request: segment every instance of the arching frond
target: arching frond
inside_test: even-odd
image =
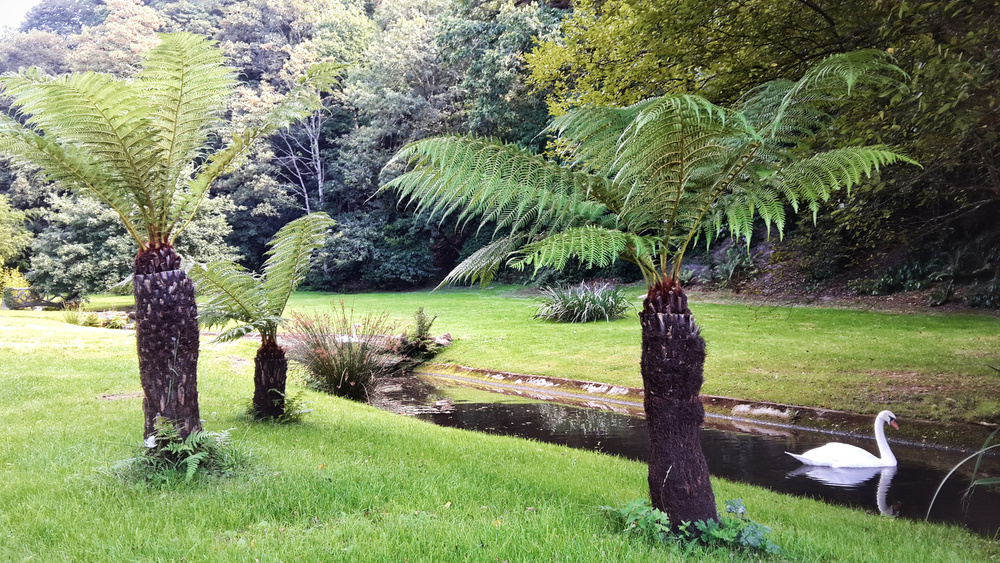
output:
[[[599,220],[608,210],[602,204],[588,199],[590,194],[607,188],[605,180],[597,176],[568,169],[513,145],[505,145],[486,140],[460,137],[440,137],[415,142],[401,149],[387,165],[386,169],[403,164],[410,169],[387,183],[382,190],[394,189],[400,194],[401,200],[414,202],[418,213],[436,216],[443,220],[455,213],[460,224],[478,218],[482,224],[495,221],[499,229],[532,233],[544,228],[551,229]]]
[[[514,235],[498,239],[474,252],[453,269],[438,286],[438,288],[451,284],[465,283],[472,284],[478,283],[485,286],[492,282],[496,273],[518,247],[522,244],[526,237],[522,235]]]
[[[292,221],[282,227],[268,243],[267,259],[264,264],[264,278],[262,289],[267,298],[267,308],[270,314],[278,317],[282,314],[291,294],[308,273],[312,253],[323,245],[327,231],[336,223],[324,213],[312,213]]]
[[[520,269],[528,265],[533,265],[536,271],[541,267],[546,266],[559,270],[563,269],[571,258],[577,258],[588,268],[609,266],[626,252],[636,236],[620,231],[591,226],[566,229],[525,245],[516,252],[516,256],[510,262],[511,266]]]
[[[246,325],[256,325],[260,319],[267,316],[267,300],[256,277],[238,265],[227,261],[220,261],[207,265],[195,265],[188,274],[195,281],[197,292],[208,300],[205,306],[200,308],[200,324],[207,327],[221,327],[233,321]]]
[[[769,183],[797,207],[799,201],[805,201],[815,213],[817,203],[828,199],[833,190],[842,188],[848,190],[876,172],[883,166],[901,162],[918,165],[917,162],[884,146],[848,147],[819,153],[809,158],[800,160],[780,169],[769,179]]]
[[[145,103],[153,108],[156,140],[161,152],[158,164],[161,170],[154,184],[157,220],[166,223],[174,192],[182,182],[181,176],[188,165],[207,149],[208,137],[221,123],[227,100],[234,88],[235,78],[233,72],[223,65],[223,52],[203,37],[188,33],[160,34],[160,43],[144,56],[137,83],[145,92]]]

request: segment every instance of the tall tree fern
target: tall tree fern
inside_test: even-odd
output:
[[[0,116],[0,152],[35,165],[66,189],[91,193],[116,212],[139,247],[134,266],[138,351],[141,381],[144,391],[145,437],[153,433],[158,416],[172,421],[184,436],[200,427],[196,384],[198,349],[197,311],[193,285],[182,270],[172,243],[189,223],[207,194],[212,181],[235,166],[255,140],[267,136],[318,107],[318,95],[314,84],[327,85],[336,69],[328,64],[314,67],[299,86],[260,123],[222,140],[216,137],[236,82],[232,71],[223,65],[223,52],[205,38],[187,33],[161,34],[159,45],[145,54],[139,74],[126,80],[88,71],[50,79],[34,69],[0,79],[0,88],[16,114]]]
[[[622,108],[578,108],[558,118],[547,128],[561,157],[559,162],[490,140],[456,137],[426,139],[402,148],[383,172],[404,170],[384,185],[427,216],[496,225],[496,241],[459,264],[443,282],[490,281],[501,266],[564,268],[571,258],[591,266],[605,266],[620,258],[638,265],[649,288],[640,317],[643,331],[642,369],[647,416],[651,427],[650,493],[654,506],[667,512],[673,523],[718,518],[697,431],[704,417],[699,397],[705,348],[678,281],[684,254],[695,240],[704,237],[709,243],[725,229],[748,240],[758,217],[780,233],[785,227],[787,206],[813,209],[837,189],[849,189],[891,163],[913,161],[884,146],[853,147],[826,152],[812,151],[809,141],[831,121],[828,112],[861,88],[893,88],[902,73],[879,52],[865,51],[828,57],[797,81],[775,81],[749,92],[736,108],[725,108],[693,95],[663,96]]]
[[[261,344],[255,358],[255,390],[252,405],[252,415],[262,419],[280,419],[285,413],[285,389],[288,362],[277,338],[278,329],[286,322],[282,315],[292,293],[309,271],[311,254],[323,245],[327,231],[335,223],[324,213],[314,213],[297,219],[287,224],[278,231],[269,243],[263,276],[259,277],[228,261],[215,262],[206,266],[197,265],[190,271],[200,293],[209,300],[202,310],[201,324],[207,327],[230,327],[217,337],[217,341],[230,341],[255,332],[261,335]]]

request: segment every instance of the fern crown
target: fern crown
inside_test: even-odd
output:
[[[49,80],[35,68],[0,79],[0,88],[22,119],[0,115],[0,152],[40,167],[49,178],[72,190],[88,192],[116,211],[141,249],[171,242],[184,229],[207,194],[211,181],[234,166],[252,143],[318,108],[317,87],[327,88],[335,79],[336,67],[321,65],[307,73],[306,79],[255,128],[239,132],[222,141],[223,148],[214,150],[220,141],[212,136],[222,122],[228,100],[236,85],[233,72],[223,65],[223,55],[214,42],[190,33],[161,34],[160,43],[145,55],[140,73],[128,80],[91,72],[77,73]]]
[[[556,119],[545,131],[555,136],[561,162],[554,162],[520,148],[491,140],[465,137],[440,137],[418,141],[401,149],[383,170],[383,175],[403,171],[383,185],[383,190],[394,190],[420,213],[443,221],[450,217],[461,223],[476,221],[482,226],[495,225],[495,240],[457,266],[443,282],[490,282],[501,265],[563,268],[573,258],[588,266],[605,266],[621,258],[638,265],[649,285],[667,278],[678,280],[685,250],[701,236],[709,243],[725,229],[749,241],[757,217],[782,234],[788,205],[816,210],[835,190],[852,188],[889,164],[914,161],[884,146],[850,147],[821,152],[811,151],[808,141],[829,124],[830,112],[857,90],[899,88],[902,72],[876,50],[834,55],[817,64],[798,81],[774,81],[749,92],[734,109],[721,107],[694,95],[673,95],[646,100],[625,108],[579,108]]]

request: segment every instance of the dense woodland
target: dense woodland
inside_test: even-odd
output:
[[[325,109],[261,145],[243,167],[213,185],[212,198],[179,241],[178,250],[195,262],[230,256],[252,270],[261,268],[266,241],[286,223],[311,211],[325,211],[337,222],[306,284],[316,290],[402,289],[434,285],[461,259],[489,241],[492,229],[418,216],[379,186],[400,172],[384,165],[406,143],[433,135],[472,133],[560,156],[541,132],[553,117],[582,104],[625,106],[657,94],[691,92],[725,104],[769,79],[798,79],[807,67],[829,54],[871,48],[888,52],[907,75],[907,88],[874,93],[857,110],[843,110],[811,144],[824,147],[883,142],[919,161],[922,167],[891,167],[873,181],[836,195],[816,209],[801,208],[781,241],[762,230],[751,244],[722,242],[724,251],[704,252],[685,282],[743,282],[736,270],[792,269],[806,287],[835,283],[865,294],[934,287],[934,302],[960,299],[972,306],[1000,307],[1000,143],[998,137],[1000,6],[989,1],[759,0],[719,2],[440,0],[42,0],[0,44],[0,71],[54,75],[87,70],[128,77],[161,32],[186,30],[212,37],[225,50],[242,85],[230,107],[234,124],[248,123],[276,104],[311,62],[326,60],[346,64],[339,87],[324,99]],[[109,210],[82,196],[63,192],[29,167],[11,163],[0,168],[0,261],[20,269],[40,292],[74,298],[106,290],[131,272],[134,244]],[[626,264],[600,270],[538,274],[542,283],[596,277],[638,278]],[[510,271],[504,280],[527,281],[525,273]]]

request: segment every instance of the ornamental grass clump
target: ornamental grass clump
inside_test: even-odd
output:
[[[541,306],[534,317],[557,322],[582,323],[603,320],[608,321],[624,318],[630,305],[624,289],[614,284],[605,282],[585,282],[575,286],[565,287],[550,286],[542,289]]]
[[[392,375],[400,361],[398,354],[399,340],[392,335],[397,327],[390,320],[387,312],[378,313],[368,312],[356,317],[353,308],[347,308],[341,301],[339,309],[334,308],[334,314],[317,314],[311,315],[293,314],[290,329],[291,340],[290,357],[305,366],[307,383],[315,389],[335,395],[362,401],[368,400],[370,388],[376,377]]]

